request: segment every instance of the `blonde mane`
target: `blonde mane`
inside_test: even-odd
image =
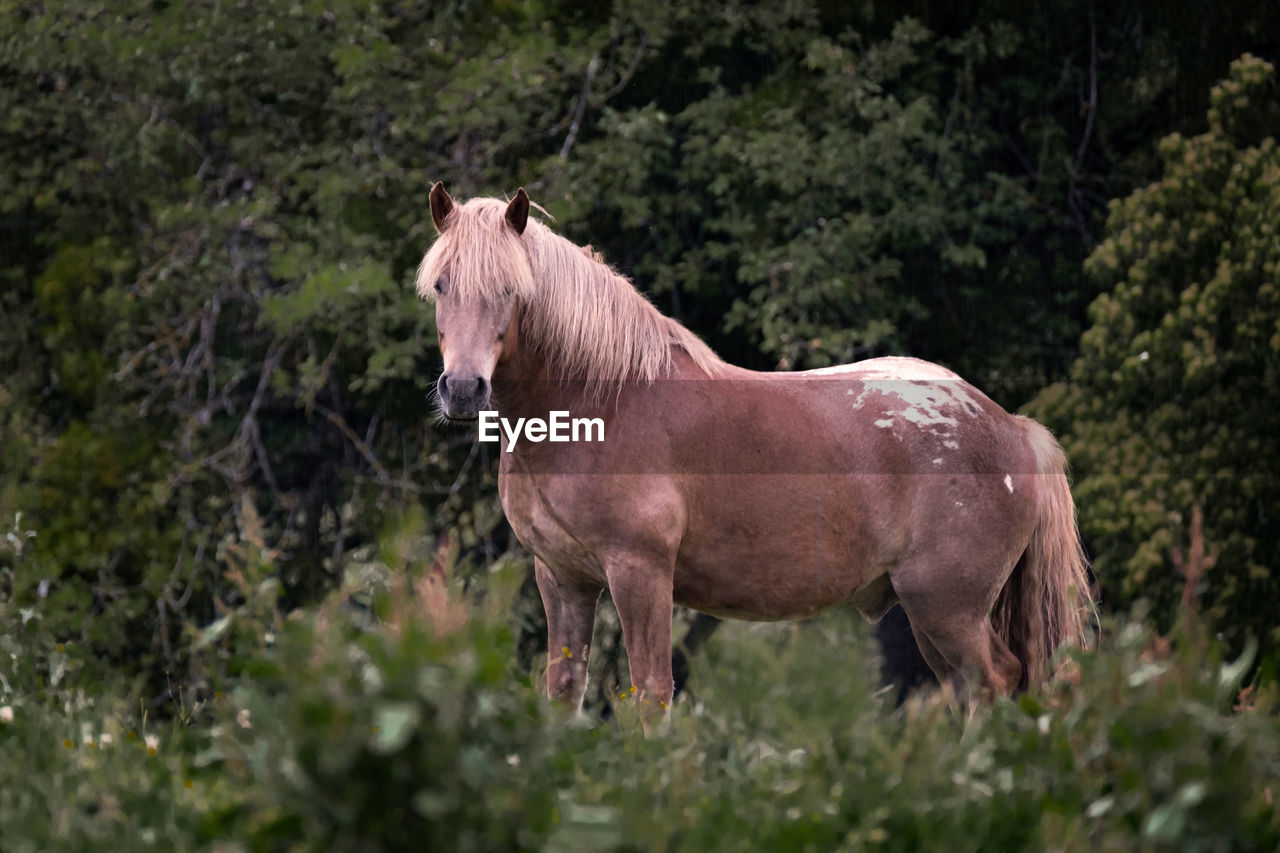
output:
[[[671,374],[674,347],[681,348],[708,377],[720,373],[725,363],[693,333],[653,307],[626,277],[613,270],[592,247],[579,247],[530,217],[521,236],[504,224],[505,201],[479,197],[452,209],[442,234],[424,257],[417,274],[417,293],[426,300],[435,298],[434,285],[443,276],[463,299],[498,300],[513,294],[523,307],[521,334],[543,353],[560,378],[586,380],[588,394],[604,394],[626,379],[649,382]]]

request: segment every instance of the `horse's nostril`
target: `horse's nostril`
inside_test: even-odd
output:
[[[487,395],[488,387],[488,382],[483,376],[476,379],[477,386],[476,391],[478,401],[482,399]]]
[[[440,375],[437,384],[437,391],[441,400],[447,402],[449,395],[449,377],[447,373]]]

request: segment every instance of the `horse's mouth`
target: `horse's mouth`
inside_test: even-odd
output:
[[[438,422],[446,424],[469,424],[476,423],[479,419],[479,412],[464,414],[452,414],[448,412],[441,406],[437,411]]]

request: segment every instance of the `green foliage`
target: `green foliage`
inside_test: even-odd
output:
[[[1125,36],[1124,12],[1067,2],[1037,5],[1032,13],[987,3],[954,15],[919,5],[927,24],[901,13],[874,15],[874,4],[835,7],[814,3],[743,7],[696,3],[657,12],[643,24],[655,47],[641,59],[633,92],[601,106],[597,139],[579,145],[550,186],[571,211],[565,228],[638,276],[673,311],[735,359],[766,368],[819,366],[878,354],[905,353],[944,361],[1015,406],[1065,370],[1096,286],[1079,269],[1101,220],[1104,197],[1146,175],[1150,156],[1129,128],[1141,115],[1153,122],[1173,82],[1159,67],[1167,33],[1161,26],[1146,34],[1145,52]],[[1126,82],[1090,97],[1100,73]],[[646,78],[679,80],[675,89],[646,84]],[[1063,56],[1046,63],[1046,45]]]
[[[1035,409],[1059,430],[1074,468],[1081,525],[1096,556],[1095,565],[1114,602],[1122,606],[1140,595],[1157,603],[1156,616],[1168,625],[1182,589],[1182,579],[1171,569],[1170,548],[1186,540],[1193,504],[1204,507],[1206,541],[1219,557],[1200,592],[1207,616],[1237,649],[1249,635],[1263,639],[1271,650],[1280,639],[1272,603],[1280,593],[1273,567],[1280,563],[1280,535],[1272,517],[1280,498],[1280,460],[1275,439],[1280,381],[1280,289],[1280,239],[1276,238],[1280,220],[1280,125],[1274,65],[1247,55],[1232,65],[1230,76],[1213,89],[1206,133],[1192,137],[1170,136],[1159,144],[1165,170],[1161,179],[1112,206],[1107,238],[1088,259],[1088,270],[1109,290],[1090,309],[1094,324],[1084,337],[1071,384],[1046,389]]]
[[[105,693],[86,646],[63,641],[57,629],[58,603],[41,599],[29,606],[19,606],[13,596],[12,582],[28,564],[39,536],[19,519],[10,519],[0,543],[0,833],[5,851],[40,851],[54,849],[134,849],[140,845],[174,849],[189,847],[202,820],[191,784],[191,758],[200,739],[171,720],[153,721],[139,709],[117,682]],[[227,795],[231,789],[215,780],[198,794],[203,804]]]
[[[236,538],[245,497],[256,503],[283,596],[305,601],[340,580],[344,554],[369,542],[387,513],[421,498],[454,523],[478,497],[457,467],[468,437],[433,432],[426,390],[436,367],[431,313],[415,299],[406,279],[429,239],[419,193],[431,171],[422,140],[439,128],[439,114],[421,93],[445,88],[452,64],[440,57],[424,66],[404,50],[426,51],[437,36],[464,52],[485,39],[488,12],[416,18],[362,4],[267,3],[233,8],[199,1],[122,8],[106,3],[51,3],[13,13],[0,62],[3,143],[21,155],[0,168],[6,228],[25,234],[0,261],[1,424],[6,430],[0,510],[26,510],[48,534],[37,545],[42,554],[15,588],[25,598],[43,583],[59,606],[48,614],[59,637],[79,640],[128,675],[143,673],[160,692],[168,670],[181,677],[178,638],[183,620],[211,621],[225,595],[220,544]]]
[[[86,698],[73,671],[44,691],[6,664],[0,695],[0,828],[8,849],[142,844],[189,849],[216,842],[233,848],[618,850],[1043,849],[1273,849],[1280,841],[1280,745],[1275,688],[1237,698],[1248,658],[1225,663],[1196,636],[1184,636],[1170,655],[1140,622],[1107,624],[1102,651],[1076,655],[1074,673],[1047,692],[998,702],[962,722],[934,692],[893,711],[888,695],[873,693],[867,630],[854,613],[786,626],[731,624],[718,636],[697,670],[698,697],[678,704],[665,730],[645,739],[636,708],[619,702],[615,722],[570,717],[544,700],[538,680],[513,669],[515,637],[508,617],[524,565],[502,561],[487,595],[477,599],[437,580],[413,554],[413,523],[395,534],[382,554],[392,561],[376,581],[366,581],[376,620],[350,610],[351,586],[315,608],[282,619],[256,595],[230,614],[243,631],[274,636],[254,651],[232,687],[185,714],[186,726],[147,726],[109,697]],[[7,660],[48,674],[75,651],[51,646],[52,637],[5,600],[0,601],[0,637]]]
[[[216,747],[232,780],[247,793],[242,803],[216,819],[227,823],[216,832],[264,841],[300,837],[338,849],[361,849],[373,839],[388,848],[510,849],[534,847],[550,828],[556,793],[547,780],[552,756],[546,745],[546,709],[526,677],[514,672],[514,637],[504,618],[459,622],[454,611],[464,605],[420,584],[428,599],[401,596],[408,590],[396,589],[380,609],[387,623],[377,631],[361,630],[342,614],[336,602],[285,627],[279,652],[227,697],[231,708]],[[434,591],[441,606],[432,620],[420,612]],[[513,565],[500,572],[519,583]]]

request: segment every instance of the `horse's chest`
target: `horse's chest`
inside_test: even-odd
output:
[[[519,542],[549,565],[582,573],[596,579],[603,578],[603,572],[591,553],[573,533],[569,526],[556,510],[547,492],[548,484],[540,482],[535,476],[515,473],[503,467],[499,475],[499,493],[504,512]]]

